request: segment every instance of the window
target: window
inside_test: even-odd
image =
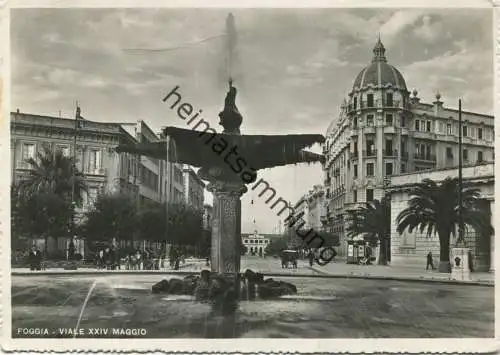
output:
[[[101,168],[101,155],[99,150],[95,149],[91,149],[89,152],[89,171],[93,172],[94,171]]]
[[[353,103],[354,109],[357,109],[357,97],[354,97]]]
[[[354,176],[355,180],[358,176],[358,165],[356,164],[353,165]]]
[[[374,163],[367,163],[366,167],[367,173],[366,171],[366,175],[370,177],[373,176],[374,176]]]
[[[374,100],[373,94],[368,94],[367,97],[367,107],[372,107],[374,106],[373,101],[374,101],[373,98]]]
[[[97,189],[99,188],[89,188],[88,191],[88,197],[87,202],[89,207],[93,206],[95,203],[97,199],[99,190]]]
[[[70,155],[70,150],[69,146],[59,146],[58,148],[62,153],[64,157],[69,157]]]
[[[385,144],[386,156],[392,156],[393,154],[393,144],[392,139],[386,139]]]
[[[386,125],[391,126],[393,125],[393,115],[391,114],[387,114],[386,117]]]
[[[358,125],[358,121],[357,117],[354,117],[353,122],[353,128],[356,129]]]
[[[406,119],[405,117],[401,117],[401,127],[406,127]]]
[[[427,132],[431,132],[431,121],[427,121],[426,124],[426,130]]]
[[[374,197],[374,193],[373,189],[367,189],[366,192],[366,201],[368,202],[373,201]]]
[[[468,129],[467,131],[467,126],[463,126],[462,129],[462,133],[463,137],[467,137]]]
[[[406,165],[407,164],[403,163],[401,165],[401,173],[406,173]]]
[[[415,131],[419,131],[420,129],[420,122],[419,120],[415,120]]]
[[[386,163],[386,174],[387,176],[391,176],[393,173],[393,164],[391,162],[387,162],[389,163]]]
[[[478,128],[477,131],[478,135],[478,139],[483,139],[483,130],[482,128]]]
[[[373,126],[373,124],[374,116],[372,115],[367,115],[367,126]]]
[[[354,190],[353,193],[353,202],[356,203],[357,201],[357,190]]]
[[[393,94],[391,93],[387,93],[386,96],[386,104],[388,107],[392,107],[393,105]]]
[[[463,160],[467,161],[468,159],[468,151],[467,149],[463,149]]]
[[[248,239],[246,239],[245,238],[244,243],[248,244]]]
[[[372,140],[368,140],[366,141],[367,149],[367,156],[371,156],[374,155],[375,151],[374,141]]]
[[[453,133],[452,128],[452,124],[447,124],[447,133],[448,135],[452,135]]]
[[[23,162],[24,162],[29,159],[35,159],[35,144],[29,143],[25,143],[22,147],[22,156]]]
[[[482,151],[478,151],[477,160],[478,163],[483,162],[483,153]]]
[[[439,122],[439,123],[437,127],[439,133],[443,133],[444,131],[444,124],[443,122]]]
[[[446,147],[446,157],[450,159],[453,158],[453,154],[452,147]]]

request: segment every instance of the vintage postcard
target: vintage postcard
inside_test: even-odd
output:
[[[178,1],[10,1],[2,11],[2,112],[0,145],[4,166],[0,192],[1,210],[2,346],[5,351],[150,351],[203,353],[340,352],[482,352],[499,350],[495,329],[495,230],[499,228],[495,205],[495,109],[499,98],[495,91],[498,31],[497,12],[490,2],[437,0],[412,6],[402,1],[375,2],[295,1],[256,1],[239,6],[228,2]]]

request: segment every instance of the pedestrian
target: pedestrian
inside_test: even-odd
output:
[[[312,249],[309,253],[309,265],[312,267],[314,263],[314,256],[315,256],[313,251]]]
[[[30,271],[36,271],[34,270],[40,271],[41,269],[42,256],[41,253],[36,246],[37,245],[33,245],[29,253],[29,257],[28,258],[30,266]]]
[[[433,260],[433,256],[431,251],[429,251],[428,255],[427,253],[427,257],[426,270],[430,269],[429,268],[429,265],[433,271],[434,269]]]
[[[102,248],[99,252],[98,257],[98,265],[100,269],[103,269],[105,267],[104,260],[104,251]]]

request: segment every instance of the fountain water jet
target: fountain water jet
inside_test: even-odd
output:
[[[248,190],[246,185],[255,182],[257,178],[257,170],[289,164],[323,162],[324,156],[302,150],[316,143],[324,143],[323,135],[300,134],[294,135],[241,135],[240,130],[243,118],[236,105],[237,90],[229,76],[229,88],[225,101],[224,108],[219,114],[220,124],[224,129],[222,133],[213,133],[207,130],[199,131],[170,127],[165,128],[163,133],[177,144],[175,160],[163,143],[145,143],[134,145],[119,146],[116,152],[128,152],[189,165],[200,168],[198,172],[199,177],[208,182],[207,189],[212,192],[214,198],[212,232],[211,261],[211,272],[230,284],[229,290],[239,297],[240,281],[241,212],[241,196]],[[238,162],[239,172],[226,158],[235,153],[234,161]],[[234,27],[234,17],[230,15],[227,22],[228,30]],[[234,48],[229,48],[231,59]],[[227,41],[235,45],[236,39]],[[293,206],[289,206],[289,213]]]
[[[85,299],[82,305],[80,312],[75,328],[74,338],[76,338],[80,324],[82,318],[86,307],[88,302],[90,298],[92,293],[99,281],[100,280],[95,280],[90,287]]]

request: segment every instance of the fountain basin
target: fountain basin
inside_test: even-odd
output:
[[[348,279],[333,279],[294,277],[276,277],[275,279],[296,284],[298,294],[269,300],[241,301],[235,313],[228,317],[214,315],[211,304],[198,302],[181,295],[151,294],[151,288],[159,279],[159,275],[146,275],[128,274],[124,275],[76,276],[13,276],[12,281],[12,337],[29,337],[15,332],[19,328],[74,328],[81,306],[93,282],[98,278],[98,282],[83,314],[80,325],[81,329],[123,327],[146,330],[147,334],[141,338],[225,338],[229,337],[272,338],[332,338],[423,337],[439,338],[444,337],[464,337],[481,338],[494,336],[494,288],[467,286],[467,292],[463,292],[463,287],[456,285],[420,283],[417,289],[414,282]],[[461,303],[463,312],[456,313],[456,302]],[[44,337],[61,337],[56,333]],[[82,337],[93,338],[88,334]]]

